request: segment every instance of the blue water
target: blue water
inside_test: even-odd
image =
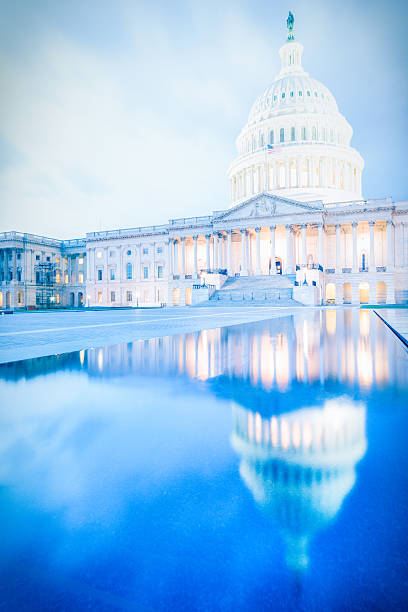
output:
[[[387,327],[370,311],[334,310],[289,316],[279,319],[17,362],[0,367],[0,609],[37,611],[60,610],[407,610],[408,594],[408,353]]]

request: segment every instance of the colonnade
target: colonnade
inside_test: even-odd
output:
[[[330,187],[356,193],[361,193],[361,170],[349,162],[335,158],[317,156],[313,157],[298,156],[291,158],[265,160],[244,168],[235,173],[230,179],[231,202],[235,202],[260,192],[284,188],[297,188]]]
[[[356,220],[352,222],[324,224],[320,222],[297,224],[259,226],[244,228],[218,230],[211,233],[169,238],[169,276],[198,279],[200,272],[222,272],[228,276],[237,275],[241,276],[282,273],[293,274],[296,268],[319,267],[329,274],[391,271],[394,267],[394,229],[392,221]],[[232,244],[240,243],[240,247],[234,249],[234,258]],[[197,257],[200,245],[201,257]],[[192,265],[187,265],[187,260],[192,261]]]

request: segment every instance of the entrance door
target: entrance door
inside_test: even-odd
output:
[[[276,258],[275,262],[276,268],[276,273],[278,274],[282,274],[282,262],[280,258]]]

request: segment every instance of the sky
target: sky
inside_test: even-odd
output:
[[[365,198],[390,196],[395,200],[407,199],[408,73],[408,3],[400,0],[377,1],[357,0],[200,0],[146,1],[104,0],[0,0],[0,231],[16,230],[61,238],[81,237],[90,231],[166,223],[171,218],[203,215],[229,207],[227,168],[236,155],[235,140],[247,120],[252,103],[274,79],[280,69],[279,48],[285,41],[288,10],[294,13],[296,39],[304,44],[303,67],[332,91],[341,112],[355,129],[351,143],[364,157],[363,194]]]

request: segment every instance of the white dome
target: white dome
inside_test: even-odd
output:
[[[303,69],[301,60],[304,47],[294,39],[290,30],[288,40],[279,51],[282,64],[281,71],[273,82],[255,101],[249,114],[248,121],[237,138],[238,156],[230,166],[228,174],[230,182],[232,206],[262,192],[266,192],[301,201],[321,200],[327,202],[362,200],[361,181],[364,163],[359,153],[349,145],[354,131],[339,111],[335,98],[326,86],[311,77]]]

